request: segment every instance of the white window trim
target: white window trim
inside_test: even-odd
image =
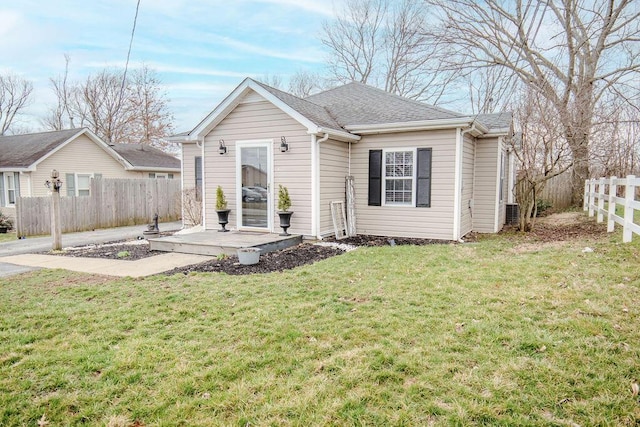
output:
[[[416,163],[417,161],[417,147],[398,147],[400,148],[387,149],[383,149],[382,157],[382,206],[403,207],[416,207],[416,193],[417,171]],[[411,178],[412,182],[411,195],[411,203],[386,202],[386,183],[387,179],[386,172],[386,154],[392,152],[408,152],[413,152],[413,172]],[[404,179],[395,177],[389,179]],[[408,177],[403,178],[408,180]]]
[[[15,200],[17,199],[16,192],[15,174],[13,172],[9,172],[4,174],[5,179],[4,184],[4,192],[5,207],[15,207]],[[9,191],[13,191],[14,199],[14,203],[10,203],[9,198]],[[10,180],[13,184],[13,188],[9,189],[9,188],[8,184],[9,180],[5,178],[11,178],[11,180]]]
[[[238,230],[252,230],[274,232],[275,228],[274,213],[275,204],[274,199],[274,152],[273,147],[274,143],[274,139],[257,139],[255,140],[239,140],[235,142],[236,156],[235,160],[236,200],[236,209],[237,213],[236,220],[236,226]],[[242,226],[242,171],[241,148],[251,148],[254,147],[267,147],[267,159],[268,163],[267,172],[268,176],[267,217],[267,228],[257,227]]]
[[[89,178],[89,185],[88,189],[89,191],[89,195],[91,195],[91,179],[95,178],[93,173],[79,173],[77,172],[73,175],[75,175],[75,194],[78,198],[80,196],[79,177],[82,176],[88,176]]]

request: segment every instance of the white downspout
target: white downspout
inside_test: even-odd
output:
[[[201,151],[202,165],[201,164],[202,180],[202,229],[206,231],[206,211],[205,207],[206,205],[206,195],[207,193],[206,188],[205,157],[205,153],[204,136],[197,139],[196,146],[201,147]]]
[[[515,155],[512,148],[508,150],[508,172],[507,203],[510,204],[514,204],[514,198],[515,176],[514,172],[515,166]]]
[[[465,134],[476,130],[475,121],[470,127],[464,130],[457,128],[456,149],[455,154],[454,177],[454,212],[453,235],[453,240],[458,240],[463,236],[460,236],[461,228],[461,213],[462,191],[462,176],[463,170],[462,166],[464,137]]]
[[[500,198],[500,179],[502,171],[500,166],[504,167],[503,162],[503,137],[498,137],[498,147],[496,167],[497,172],[495,190],[494,222],[494,232],[499,232],[500,208],[501,201]]]
[[[320,143],[327,141],[330,135],[326,132],[322,138],[318,139],[316,135],[312,133],[311,144],[312,144],[311,151],[311,162],[312,194],[311,207],[312,211],[311,226],[311,234],[317,239],[321,239],[320,226],[320,164],[319,166],[320,155],[319,151]]]

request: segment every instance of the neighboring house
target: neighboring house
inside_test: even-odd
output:
[[[509,150],[512,117],[510,113],[469,116],[406,99],[360,83],[352,83],[319,93],[302,99],[250,79],[246,79],[191,131],[172,137],[172,141],[182,143],[183,188],[201,188],[203,203],[203,223],[205,230],[218,228],[215,207],[215,189],[219,184],[224,189],[231,212],[229,225],[240,230],[279,232],[276,208],[278,184],[288,187],[294,213],[289,231],[311,238],[320,238],[333,234],[330,201],[345,201],[345,181],[347,176],[354,176],[356,230],[360,234],[457,240],[472,231],[497,233],[505,222],[505,205],[511,195],[513,173]],[[243,201],[243,190],[251,187],[265,188],[266,202]],[[260,174],[246,172],[260,170]]]
[[[56,168],[63,183],[61,195],[89,195],[91,178],[99,176],[106,178],[179,178],[181,169],[180,160],[157,149],[137,144],[107,144],[86,128],[9,136],[0,136],[0,210],[13,217],[16,198],[20,196],[47,196],[50,190],[45,186],[45,181],[50,180],[51,171]]]

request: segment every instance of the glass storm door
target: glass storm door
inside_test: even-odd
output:
[[[270,182],[269,170],[270,144],[255,143],[257,144],[239,145],[239,155],[238,180],[241,184],[239,225],[244,228],[257,228],[266,230],[270,230],[269,200]]]

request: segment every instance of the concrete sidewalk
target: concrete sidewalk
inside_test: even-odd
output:
[[[23,254],[0,258],[2,262],[21,266],[58,269],[63,269],[80,272],[120,277],[142,277],[160,273],[179,267],[196,264],[207,261],[213,258],[209,256],[177,253],[166,253],[133,261],[112,260],[108,259],[75,257],[35,254]]]
[[[82,246],[126,239],[132,239],[143,235],[143,231],[147,229],[145,225],[134,225],[136,226],[119,227],[107,229],[99,229],[91,231],[62,234],[62,247]],[[28,237],[24,239],[17,239],[10,242],[0,243],[0,257],[12,255],[47,252],[52,249],[52,236],[46,236],[44,237]],[[159,223],[159,228],[161,232],[172,231],[178,231],[183,227],[181,222]]]
[[[168,253],[135,261],[117,260],[46,255],[38,254],[50,251],[52,247],[52,236],[21,239],[0,244],[0,277],[5,277],[30,271],[40,268],[59,268],[74,271],[123,277],[141,277],[159,273],[178,267],[195,264],[209,260],[211,257],[173,253]],[[81,246],[135,238],[143,235],[146,225],[121,227],[83,232],[62,234],[62,247]],[[181,230],[182,222],[160,223],[159,228],[161,232]]]

